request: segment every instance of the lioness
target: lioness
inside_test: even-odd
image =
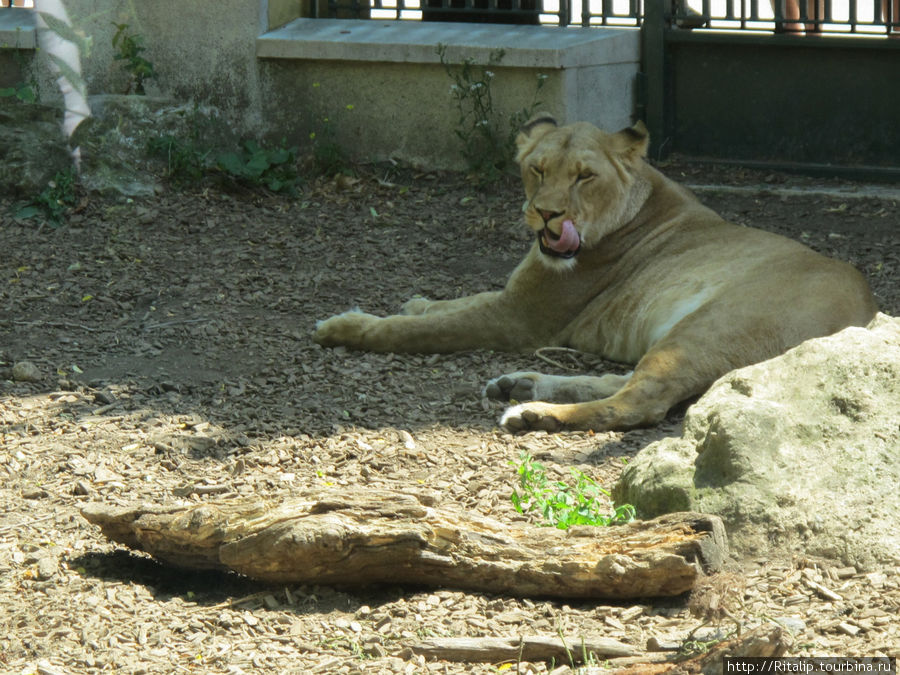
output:
[[[774,357],[809,338],[830,334],[850,325],[866,325],[878,310],[864,276],[846,263],[828,259],[788,238],[727,222],[644,161],[649,137],[642,123],[610,135],[585,122],[560,127],[550,115],[540,115],[525,124],[516,141],[526,197],[525,220],[537,239],[502,290],[442,302],[416,298],[405,303],[402,314],[382,318],[352,310],[318,323],[314,337],[319,344],[385,352],[447,352],[472,349],[531,350],[545,346],[566,346],[637,366],[627,375],[561,377],[519,371],[490,380],[484,390],[487,397],[526,402],[508,408],[500,421],[508,430],[541,429],[613,430],[647,426],[661,421],[672,406],[702,392],[727,371]]]

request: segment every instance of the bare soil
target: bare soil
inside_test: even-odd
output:
[[[650,442],[678,432],[683,409],[655,428],[624,433],[505,434],[495,425],[502,407],[479,397],[484,381],[506,371],[622,368],[585,356],[551,354],[559,366],[528,354],[384,355],[320,349],[310,338],[315,321],[354,306],[387,314],[415,293],[441,299],[499,287],[532,241],[520,221],[521,192],[514,179],[480,192],[461,176],[369,167],[356,178],[316,182],[295,198],[205,189],[173,190],[146,201],[86,197],[62,228],[14,220],[15,204],[0,200],[0,615],[0,671],[12,673],[489,673],[504,665],[427,662],[408,648],[427,636],[555,635],[618,638],[643,655],[653,646],[680,645],[710,612],[709,595],[619,604],[523,599],[410,587],[347,588],[266,586],[233,575],[175,570],[106,542],[78,513],[85,503],[162,502],[288,496],[310,485],[351,491],[368,487],[429,487],[465,507],[500,519],[523,519],[508,502],[516,477],[512,463],[529,451],[561,479],[577,468],[610,488],[624,462]],[[900,191],[865,192],[869,186],[672,162],[663,170],[685,183],[720,186],[698,191],[704,201],[730,219],[795,237],[823,253],[851,261],[867,275],[884,311],[900,315]],[[900,655],[900,577],[897,570],[844,570],[825,560],[736,560],[722,600],[745,629],[774,617],[796,629],[794,654]],[[37,366],[37,382],[13,380],[12,365],[26,360]],[[513,664],[513,672],[546,672],[564,663]]]

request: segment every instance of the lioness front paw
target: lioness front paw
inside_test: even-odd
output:
[[[529,401],[538,398],[535,393],[536,382],[540,375],[536,373],[518,372],[497,377],[491,380],[484,386],[483,395],[487,398],[504,401]]]
[[[350,311],[332,317],[326,320],[318,322],[313,337],[315,342],[325,347],[344,346],[361,349],[365,348],[365,337],[367,330],[380,318],[370,314],[354,311]]]
[[[531,430],[542,430],[550,432],[558,431],[563,425],[553,414],[553,405],[540,402],[521,404],[511,407],[504,412],[500,422],[501,426],[512,433]]]

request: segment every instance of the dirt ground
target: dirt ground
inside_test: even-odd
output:
[[[527,450],[563,479],[576,467],[610,488],[623,464],[646,444],[679,431],[680,412],[656,428],[625,433],[506,434],[496,427],[501,405],[480,399],[485,380],[517,368],[564,372],[533,356],[475,352],[436,356],[385,355],[321,349],[310,338],[315,321],[354,306],[387,314],[415,293],[443,299],[499,287],[532,241],[520,220],[521,193],[516,180],[481,193],[459,176],[369,166],[356,179],[311,183],[296,198],[174,189],[146,201],[86,197],[64,227],[55,229],[13,219],[14,203],[0,200],[0,612],[0,671],[11,673],[436,673],[547,672],[566,663],[470,664],[425,661],[408,647],[427,636],[565,635],[567,640],[602,636],[620,639],[644,659],[650,644],[679,645],[699,623],[686,598],[617,604],[508,598],[447,589],[271,587],[226,574],[174,570],[110,544],[78,512],[86,503],[164,502],[287,496],[309,486],[424,487],[496,519],[521,519],[507,499],[517,478],[511,463]],[[672,163],[662,168],[672,177],[697,187],[701,198],[728,218],[798,238],[819,251],[851,261],[867,275],[884,311],[900,315],[900,190],[751,171]],[[818,560],[735,560],[738,573],[729,602],[744,629],[777,618],[796,631],[793,655],[900,655],[900,576],[897,569],[853,571]],[[34,382],[12,381],[11,365],[23,361],[35,363],[40,377]],[[597,369],[617,366],[583,358],[573,365]]]

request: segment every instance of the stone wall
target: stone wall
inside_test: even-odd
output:
[[[217,107],[233,129],[244,135],[304,143],[323,116],[330,116],[339,141],[359,160],[395,159],[435,168],[463,168],[453,132],[457,115],[449,91],[450,81],[440,65],[435,50],[438,42],[446,45],[452,62],[468,58],[485,65],[493,49],[502,48],[507,52],[496,71],[495,106],[503,116],[530,104],[538,74],[548,76],[540,97],[543,107],[564,121],[587,120],[611,129],[631,124],[639,57],[639,33],[631,30],[339,20],[313,20],[298,18],[305,6],[298,0],[226,0],[185,3],[181,0],[157,0],[137,3],[130,0],[82,0],[65,3],[78,33],[91,37],[91,50],[82,65],[89,94],[119,94],[127,91],[130,78],[111,45],[116,23],[128,23],[130,33],[142,35],[146,49],[143,56],[153,63],[158,77],[146,83],[147,93],[182,103],[194,101]],[[60,101],[44,53],[33,51],[32,75],[38,80],[43,103]],[[352,105],[352,115],[343,114]]]

